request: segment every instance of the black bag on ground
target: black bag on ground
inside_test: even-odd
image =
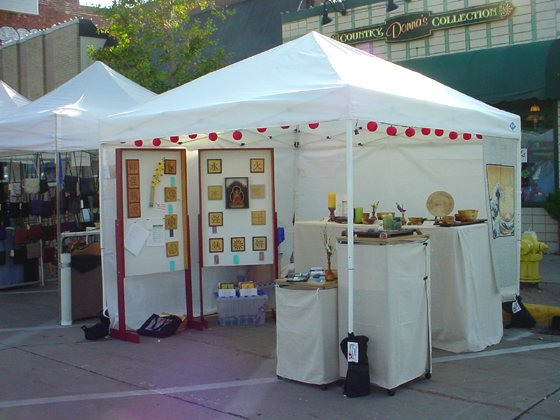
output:
[[[174,334],[182,321],[178,316],[170,315],[161,316],[153,313],[137,331],[138,334],[141,335],[162,338],[168,337]]]
[[[81,327],[84,332],[86,340],[95,340],[103,338],[109,335],[110,323],[110,319],[107,310],[105,310],[98,313],[99,322],[90,327],[84,325]]]
[[[369,395],[370,391],[370,384],[369,365],[367,353],[367,344],[369,340],[367,336],[356,336],[352,333],[348,333],[348,337],[344,338],[340,344],[341,350],[348,361],[348,343],[352,343],[354,350],[350,358],[352,360],[358,360],[348,362],[348,368],[344,384],[344,396],[351,398]]]
[[[522,302],[521,296],[516,296],[516,300],[511,302],[502,302],[502,309],[507,313],[511,315],[510,324],[505,328],[532,328],[536,326],[536,321],[527,309]]]

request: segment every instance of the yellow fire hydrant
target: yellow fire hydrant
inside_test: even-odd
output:
[[[549,248],[547,244],[538,241],[537,234],[533,231],[527,231],[522,234],[521,242],[520,261],[521,259],[520,274],[520,282],[535,285],[540,282],[541,276],[539,270],[539,264],[542,260],[544,254]]]

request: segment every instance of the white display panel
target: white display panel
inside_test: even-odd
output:
[[[131,276],[181,271],[188,267],[188,253],[184,246],[187,242],[185,179],[185,150],[122,150],[122,186],[123,226],[125,265],[125,275],[128,279]],[[161,162],[164,166],[160,176],[156,175],[156,166]],[[169,216],[177,223],[174,229],[168,229],[169,222]],[[155,177],[160,179],[152,188],[152,182]],[[138,171],[132,168],[138,164]]]
[[[274,264],[275,236],[274,168],[273,149],[214,149],[199,151],[200,205],[200,227],[202,246],[202,263],[203,267]]]

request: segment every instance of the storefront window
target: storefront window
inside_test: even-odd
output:
[[[521,117],[522,129],[522,140],[521,147],[526,161],[522,163],[521,183],[522,191],[522,205],[528,207],[540,207],[549,193],[555,191],[558,168],[558,163],[556,159],[557,154],[556,150],[557,128],[554,123],[556,114],[556,103],[551,101],[525,100],[511,103],[503,103],[496,106],[499,108],[516,114]]]

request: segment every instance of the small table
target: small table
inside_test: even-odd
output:
[[[305,383],[324,386],[339,380],[338,359],[340,350],[338,345],[337,282],[289,282],[284,279],[277,279],[276,284],[277,376]]]

